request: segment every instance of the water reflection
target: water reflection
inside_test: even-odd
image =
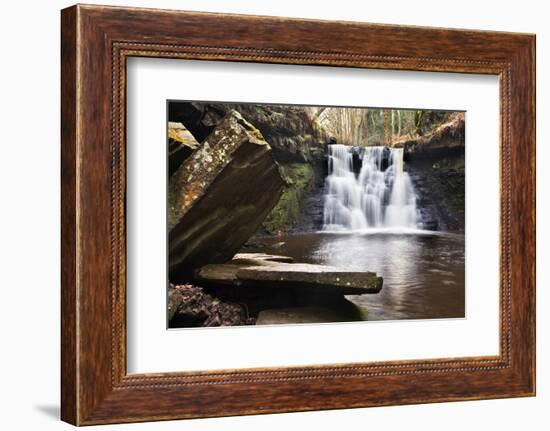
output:
[[[288,255],[294,257],[296,261],[331,265],[357,271],[374,271],[384,277],[384,287],[380,293],[374,295],[348,296],[349,300],[368,309],[369,319],[412,319],[464,317],[464,236],[446,233],[428,234],[397,234],[385,233],[363,234],[337,234],[313,233],[307,234],[265,239],[263,244],[254,250]]]

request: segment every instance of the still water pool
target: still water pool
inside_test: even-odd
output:
[[[298,262],[324,264],[356,271],[374,271],[384,278],[383,288],[379,294],[347,296],[347,299],[368,310],[368,320],[385,320],[447,318],[459,318],[465,315],[465,246],[463,234],[419,231],[406,233],[375,232],[369,233],[312,233],[260,238],[251,246],[246,248],[246,252],[261,252],[291,256]]]

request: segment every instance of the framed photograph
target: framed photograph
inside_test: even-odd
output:
[[[82,425],[528,396],[535,395],[535,35],[81,5],[62,10],[62,188],[62,420]]]

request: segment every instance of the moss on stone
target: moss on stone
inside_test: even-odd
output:
[[[238,114],[238,123],[242,125],[248,132],[249,135],[262,142],[261,143],[263,144],[267,144],[266,143],[262,134],[256,127],[249,122],[244,119],[241,114],[237,111],[233,111],[237,116]]]
[[[274,234],[278,231],[286,231],[297,226],[300,220],[302,207],[301,201],[313,186],[315,175],[313,168],[309,163],[293,163],[286,165],[280,165],[280,171],[281,175],[285,181],[286,186],[278,203],[264,221],[262,227],[267,233]]]

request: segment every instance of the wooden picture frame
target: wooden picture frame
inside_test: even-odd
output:
[[[63,10],[61,31],[62,109],[62,235],[61,416],[64,421],[78,425],[345,408],[525,396],[535,395],[535,35],[233,15],[79,5]],[[400,70],[453,72],[499,75],[500,88],[501,213],[500,226],[500,355],[493,356],[276,368],[130,375],[126,374],[125,271],[125,75],[126,59],[133,56],[351,67]]]

